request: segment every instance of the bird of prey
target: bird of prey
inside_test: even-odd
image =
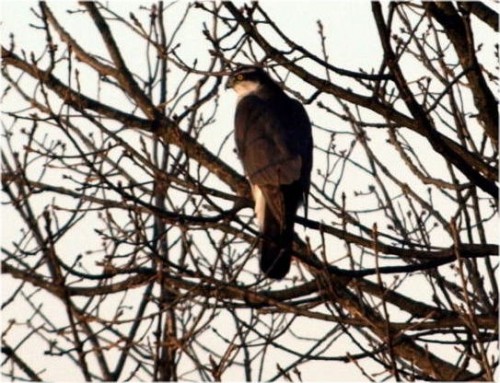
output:
[[[229,77],[226,88],[231,88],[239,95],[235,115],[235,138],[238,154],[250,184],[255,204],[255,211],[260,231],[260,268],[268,278],[282,279],[290,269],[294,231],[294,222],[299,205],[303,203],[307,209],[307,199],[310,183],[310,174],[312,166],[312,142],[311,123],[305,110],[300,102],[287,96],[278,84],[261,68],[253,66],[243,66],[234,71]]]

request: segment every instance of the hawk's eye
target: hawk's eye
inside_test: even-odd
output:
[[[244,78],[245,77],[241,74],[240,74],[236,76],[236,78],[238,81],[242,81]]]

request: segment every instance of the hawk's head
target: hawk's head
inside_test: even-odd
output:
[[[236,93],[241,97],[256,91],[261,87],[273,82],[272,80],[264,70],[258,67],[252,66],[242,66],[237,69],[230,75],[228,80],[226,84],[226,88],[233,88]]]

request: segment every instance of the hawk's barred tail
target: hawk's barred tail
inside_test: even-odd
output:
[[[262,237],[260,243],[260,268],[267,277],[275,279],[281,279],[289,272],[291,261],[291,250],[293,238],[293,217],[291,222],[287,222],[285,231],[282,231],[279,223],[268,208],[266,207],[264,218],[264,226],[262,230]]]

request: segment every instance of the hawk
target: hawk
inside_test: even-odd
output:
[[[255,203],[255,211],[261,235],[259,244],[261,269],[268,278],[282,279],[290,269],[294,231],[294,222],[299,205],[303,202],[306,210],[312,164],[312,140],[311,123],[305,110],[300,102],[286,95],[279,85],[261,68],[252,66],[245,66],[239,68],[230,75],[226,88],[231,88],[239,95],[235,115],[235,138],[237,150],[250,185]]]

